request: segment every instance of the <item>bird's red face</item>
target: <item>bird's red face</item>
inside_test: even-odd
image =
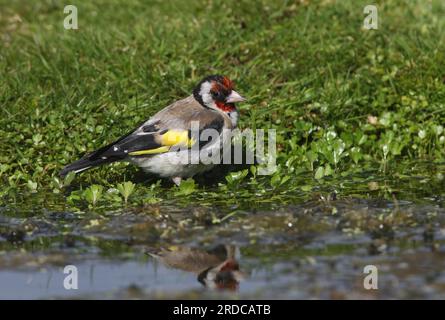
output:
[[[230,79],[226,77],[222,77],[222,81],[212,81],[212,84],[210,92],[214,100],[217,107],[221,110],[225,112],[232,112],[235,108],[234,102],[227,102],[227,98],[233,90],[233,84]]]
[[[216,266],[211,267],[205,270],[198,275],[198,281],[199,281],[206,286],[213,289],[223,289],[230,290],[234,291],[238,289],[240,281],[242,281],[245,277],[245,275],[239,268],[238,262],[232,258],[229,258],[220,264]]]
[[[223,112],[231,112],[236,110],[235,103],[245,101],[245,99],[238,93],[234,89],[234,84],[228,77],[216,75],[207,77],[201,81],[199,85],[195,88],[194,95],[197,100],[205,106],[210,108],[217,109]]]

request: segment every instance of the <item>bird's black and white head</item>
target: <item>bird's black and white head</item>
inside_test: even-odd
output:
[[[225,113],[229,113],[236,110],[235,103],[245,101],[245,99],[238,93],[234,90],[233,82],[227,77],[219,75],[211,75],[200,81],[193,91],[194,98],[202,105],[208,108],[217,110]]]

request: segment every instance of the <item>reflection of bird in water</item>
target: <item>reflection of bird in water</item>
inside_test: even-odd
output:
[[[147,253],[167,266],[173,268],[195,273],[198,275],[198,281],[208,288],[215,289],[223,289],[236,290],[240,281],[244,278],[244,274],[239,270],[239,266],[236,260],[237,247],[229,245],[219,245],[210,250],[203,250],[184,247],[178,247],[171,249],[161,249],[157,251],[149,250]]]

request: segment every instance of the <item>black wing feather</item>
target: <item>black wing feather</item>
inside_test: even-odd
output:
[[[155,140],[154,135],[150,134],[138,135],[134,133],[138,130],[134,130],[121,137],[117,140],[86,155],[80,159],[66,166],[59,172],[62,177],[73,171],[80,172],[100,165],[123,160],[127,157],[129,152],[159,147],[160,146]],[[155,126],[150,129],[154,130]],[[147,130],[146,132],[151,132]]]
[[[122,159],[126,158],[129,153],[136,151],[151,149],[161,147],[161,144],[155,141],[155,136],[151,134],[144,134],[142,135],[130,135],[121,139],[102,148],[94,152],[90,156],[90,160],[95,160],[99,158],[110,157],[119,157]]]
[[[156,140],[159,140],[159,136],[167,132],[170,129],[161,129],[159,125],[160,120],[153,123],[145,125],[141,124],[138,128],[123,136],[117,140],[86,155],[80,159],[66,166],[61,170],[60,175],[64,176],[71,171],[79,172],[104,164],[123,160],[127,158],[129,153],[137,151],[155,149],[163,146]],[[210,128],[216,129],[220,134],[224,126],[224,119],[219,117],[200,128],[200,135],[203,130]],[[200,147],[202,147],[211,141],[199,141]],[[189,137],[192,135],[189,129]]]

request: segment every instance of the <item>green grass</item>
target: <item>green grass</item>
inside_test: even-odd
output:
[[[313,186],[330,183],[332,179],[378,167],[384,175],[400,173],[397,163],[419,160],[442,162],[445,157],[445,78],[445,6],[443,1],[377,1],[379,12],[379,30],[363,30],[363,8],[369,1],[346,0],[342,1],[192,1],[70,1],[78,8],[79,30],[63,29],[63,1],[0,1],[0,183],[0,195],[5,199],[23,191],[53,190],[59,193],[63,183],[54,179],[61,167],[90,151],[112,141],[171,102],[188,95],[198,80],[208,74],[222,73],[236,81],[238,91],[250,99],[241,106],[241,128],[275,128],[278,134],[278,170],[275,175],[263,177],[241,174],[222,181],[219,195],[237,188],[243,183],[250,196],[259,191],[270,196],[296,189],[311,190]],[[90,171],[73,180],[77,183],[70,197],[74,202],[82,198],[82,190],[94,184],[112,187],[134,177],[138,169],[122,163]],[[138,184],[134,190],[152,199],[161,198],[159,185]],[[162,196],[189,195],[199,186],[190,181],[182,190],[172,189]],[[117,192],[108,197],[123,201]],[[129,202],[139,198],[131,196]]]

